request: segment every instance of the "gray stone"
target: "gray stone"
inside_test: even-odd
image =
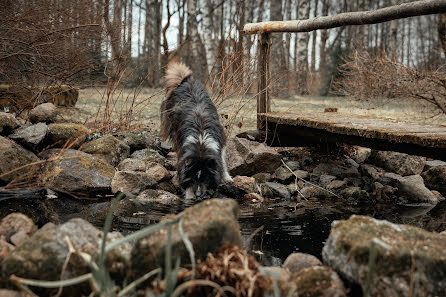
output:
[[[48,132],[45,141],[47,144],[53,146],[51,147],[78,148],[85,141],[88,134],[88,129],[84,125],[71,123],[54,123],[49,125],[48,126]]]
[[[251,176],[257,173],[263,172],[272,173],[280,166],[281,155],[276,150],[263,144],[245,139],[234,137],[228,140],[226,148],[227,153],[226,158],[227,163],[230,174],[234,176],[237,175]]]
[[[13,130],[20,126],[20,124],[13,114],[2,112],[0,112],[0,135],[6,135],[10,134]]]
[[[126,144],[118,139],[110,135],[108,135],[103,137],[93,140],[83,145],[81,148],[82,151],[93,155],[102,158],[104,161],[113,166],[117,166],[120,161],[128,157],[130,153],[130,147]]]
[[[146,168],[146,166],[145,162],[139,159],[130,158],[126,158],[119,163],[117,168],[121,171],[136,171],[145,172]]]
[[[324,174],[319,177],[319,182],[322,187],[324,187],[337,178],[335,177],[337,176],[328,175],[324,175]]]
[[[438,199],[424,184],[423,178],[419,175],[403,176],[405,177],[392,173],[386,173],[377,181],[384,185],[398,188],[398,195],[404,197],[407,201],[415,203],[425,203],[436,204],[438,201]]]
[[[445,161],[437,160],[428,160],[428,162],[427,160],[424,168],[424,171],[426,171],[434,167],[446,165],[446,163]]]
[[[334,162],[322,163],[321,163],[314,168],[312,173],[318,175],[330,175],[338,177],[342,179],[348,177],[355,177],[359,176],[359,174],[357,166],[353,166],[350,164],[345,165],[339,162],[333,161]]]
[[[62,268],[67,258],[69,250],[67,243],[68,238],[71,242],[75,250],[79,252],[84,252],[92,256],[93,260],[97,263],[99,247],[102,241],[102,237],[103,233],[87,222],[81,219],[71,219],[71,220],[59,226],[55,226],[36,233],[31,237],[15,249],[1,264],[1,268],[3,279],[8,279],[12,274],[20,277],[41,280],[60,280]],[[125,276],[128,265],[130,250],[130,245],[126,243],[110,251],[107,255],[105,263],[108,270],[115,279],[121,281]],[[64,272],[64,278],[71,278],[91,271],[88,262],[72,256]],[[69,292],[78,296],[90,294],[90,286],[86,283],[84,286],[80,285],[68,287]],[[121,238],[123,236],[116,232],[110,232],[107,237],[108,242]],[[40,296],[48,296],[55,292],[54,290],[39,289],[36,293]]]
[[[0,136],[0,151],[2,155],[0,159],[0,183],[8,183],[15,179],[19,177],[32,176],[36,173],[40,166],[41,165],[32,165],[40,160],[36,155],[29,151],[23,148],[19,145],[13,141],[7,138]],[[17,170],[15,169],[22,167],[24,169]],[[4,174],[8,172],[11,172],[5,176]]]
[[[131,154],[131,158],[135,158],[143,161],[147,164],[154,162],[162,165],[168,169],[170,170],[173,168],[171,168],[169,163],[166,158],[161,155],[160,153],[155,150],[148,148],[136,151]]]
[[[402,176],[411,175],[416,175],[421,173],[425,165],[426,159],[425,157],[415,156],[397,152],[385,151],[373,151],[372,154],[371,159],[377,166],[381,167],[390,172],[396,173]]]
[[[350,199],[355,201],[356,202],[373,202],[370,200],[370,196],[367,191],[363,190],[359,187],[347,187],[341,191],[340,195],[346,199]]]
[[[54,104],[50,103],[44,103],[37,106],[30,111],[29,115],[29,119],[31,123],[35,124],[40,122],[51,123],[55,122],[58,112],[57,108]]]
[[[298,161],[287,161],[286,164],[292,171],[294,171],[300,168],[300,165]]]
[[[138,195],[142,191],[146,189],[153,188],[157,185],[156,181],[145,172],[127,171],[117,171],[114,175],[111,184],[111,189],[112,193],[122,192],[126,193],[130,193],[134,195]]]
[[[241,238],[239,226],[237,221],[238,211],[238,204],[235,200],[229,199],[209,199],[188,208],[179,214],[169,218],[180,218],[182,221],[182,227],[192,244],[195,254],[196,259],[204,260],[208,253],[214,253],[224,245],[232,245],[241,246]],[[131,261],[132,267],[130,274],[133,278],[137,278],[158,267],[164,267],[165,253],[167,241],[167,233],[165,228],[149,236],[137,241],[133,248]],[[178,232],[178,226],[173,226],[172,231],[172,237],[171,245],[173,253],[172,263],[175,263],[177,257],[181,257],[181,261],[182,265],[187,265],[190,258],[184,243]]]
[[[445,198],[446,196],[446,165],[441,165],[439,166],[431,167],[431,168],[422,174],[422,176],[427,186],[431,189],[439,191]]]
[[[326,190],[325,189],[313,186],[310,185],[303,188],[300,191],[303,196],[307,198],[329,199],[337,198],[335,197],[337,196],[333,194],[333,193]]]
[[[442,296],[446,290],[446,254],[444,250],[446,243],[446,237],[437,233],[431,233],[416,227],[405,225],[399,225],[365,216],[352,216],[351,219],[333,222],[331,232],[324,246],[322,254],[324,262],[350,281],[359,284],[365,293],[369,269],[369,256],[373,245],[376,252],[375,268],[371,288],[371,297],[386,297],[411,296],[413,281],[418,285],[417,296]],[[415,274],[410,272],[415,270]]]
[[[282,183],[288,183],[295,178],[292,171],[291,171],[283,166],[279,166],[275,171],[274,175],[276,180],[277,180]]]
[[[114,167],[108,164],[101,159],[80,151],[68,149],[69,150],[63,150],[58,154],[52,154],[44,165],[41,176],[42,183],[48,188],[67,192],[109,192],[111,188],[111,183],[115,173]]]
[[[348,183],[346,180],[333,180],[328,184],[326,185],[326,189],[332,191],[334,190],[339,191],[344,189],[347,187]]]
[[[164,205],[171,206],[176,204],[177,205],[181,203],[182,199],[178,196],[169,192],[163,190],[159,190],[147,189],[149,190],[145,190],[139,194],[136,198],[131,200],[143,205],[151,204]]]
[[[287,188],[287,186],[277,183],[271,182],[267,182],[262,185],[262,193],[265,191],[270,191],[275,199],[277,197],[289,200],[291,199],[291,195]],[[264,188],[266,187],[267,189]]]
[[[8,137],[16,141],[25,147],[32,149],[36,149],[38,145],[42,142],[47,134],[48,126],[44,123],[39,123],[34,125],[21,127],[14,131],[14,133]]]
[[[125,143],[130,147],[130,151],[133,152],[138,150],[142,150],[150,147],[152,148],[157,146],[161,143],[158,138],[148,131],[123,131],[125,132],[120,132],[114,135],[114,136]]]
[[[347,155],[352,159],[359,164],[363,163],[364,162],[370,157],[371,153],[371,149],[369,148],[357,146],[351,146],[352,150],[347,150]]]
[[[304,253],[300,253],[296,252],[289,255],[284,262],[283,267],[292,273],[298,272],[303,269],[315,266],[322,266],[322,262],[319,259],[312,255]]]
[[[362,175],[370,178],[374,180],[376,180],[380,178],[384,173],[381,169],[372,165],[368,164],[361,164],[359,167],[359,171]]]

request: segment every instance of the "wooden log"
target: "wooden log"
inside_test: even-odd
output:
[[[352,12],[342,13],[332,16],[321,17],[305,20],[281,21],[276,21],[256,23],[249,23],[244,26],[243,32],[246,34],[251,34],[271,32],[308,32],[320,29],[327,29],[350,25],[358,25],[382,23],[387,21],[423,15],[446,13],[446,0],[425,0],[423,1],[418,1],[392,6],[371,11]]]
[[[257,106],[257,114],[270,112],[271,109],[269,93],[269,89],[268,85],[270,81],[270,72],[269,63],[270,57],[271,37],[269,33],[265,33],[260,35],[259,42],[259,54],[258,77],[259,75],[258,83]],[[257,122],[257,126],[258,130],[264,130],[264,123],[258,118]]]

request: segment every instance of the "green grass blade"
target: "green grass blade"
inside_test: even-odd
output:
[[[372,239],[370,246],[370,250],[368,266],[368,271],[366,283],[365,292],[364,297],[368,297],[371,296],[372,285],[373,281],[373,277],[375,268],[377,252],[377,249],[374,241]]]

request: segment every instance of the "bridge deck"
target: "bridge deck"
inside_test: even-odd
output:
[[[446,125],[431,125],[384,119],[348,115],[335,112],[313,113],[264,113],[258,115],[259,120],[266,123],[266,138],[268,143],[281,146],[302,146],[319,142],[331,142],[346,143],[370,147],[378,149],[398,151],[446,160]]]

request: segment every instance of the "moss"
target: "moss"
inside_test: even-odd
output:
[[[326,291],[332,287],[332,274],[334,273],[330,268],[321,266],[319,267],[312,267],[304,269],[300,271],[293,275],[293,279],[297,287],[299,296],[306,297],[318,297],[326,295]]]

